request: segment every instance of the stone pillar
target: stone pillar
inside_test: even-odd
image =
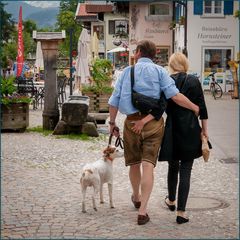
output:
[[[44,62],[44,73],[45,83],[44,104],[44,108],[42,116],[43,116],[43,129],[50,130],[54,130],[54,129],[57,124],[59,120],[58,98],[57,86],[56,67],[57,61],[56,57],[57,55],[58,41],[54,41],[53,40],[49,41],[42,41],[42,47]]]
[[[57,67],[57,55],[58,47],[59,43],[65,39],[65,30],[62,30],[62,32],[41,32],[33,31],[33,39],[37,41],[41,41],[42,50],[43,52],[44,64],[45,86],[44,100],[43,121],[43,129],[48,130],[53,130],[57,124],[59,120],[58,98],[57,83],[56,71]]]

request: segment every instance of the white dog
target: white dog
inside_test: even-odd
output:
[[[123,157],[123,151],[118,150],[114,147],[108,146],[103,152],[103,158],[95,162],[86,164],[83,168],[82,175],[80,179],[80,183],[81,185],[83,198],[82,199],[82,212],[86,212],[85,202],[86,192],[87,187],[91,187],[92,186],[94,191],[92,197],[93,207],[96,212],[97,210],[95,199],[96,196],[100,189],[100,203],[103,203],[103,185],[104,183],[108,183],[108,190],[109,194],[110,206],[112,208],[114,208],[112,198],[112,186],[113,182],[112,163],[115,158]]]

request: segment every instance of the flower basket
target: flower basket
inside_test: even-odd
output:
[[[92,113],[93,112],[101,113],[105,113],[109,112],[109,110],[108,101],[111,95],[111,93],[102,93],[91,91],[82,91],[83,95],[88,96],[90,100],[89,109],[88,111]]]
[[[25,131],[25,130],[29,125],[29,103],[31,102],[31,98],[27,96],[23,95],[20,95],[15,92],[16,88],[14,84],[14,78],[10,78],[6,79],[2,79],[1,84],[1,130],[16,130]]]
[[[236,10],[234,13],[234,17],[240,19],[240,10]]]
[[[176,26],[176,23],[177,22],[173,21],[168,25],[170,26],[168,26],[170,30],[175,30]]]
[[[29,126],[29,103],[12,103],[7,105],[3,104],[1,106],[1,129],[4,130],[18,130],[22,132]]]

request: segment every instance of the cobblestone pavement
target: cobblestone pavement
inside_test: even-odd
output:
[[[44,136],[38,133],[29,132],[21,133],[2,133],[1,196],[1,239],[101,239],[200,239],[239,239],[239,221],[238,176],[239,164],[234,162],[238,156],[238,121],[239,100],[233,100],[227,95],[215,102],[210,95],[206,95],[209,113],[209,132],[213,148],[210,161],[205,164],[202,158],[195,161],[193,168],[191,186],[187,212],[190,219],[189,223],[182,225],[177,225],[175,221],[175,213],[168,211],[165,207],[163,202],[167,192],[166,185],[167,163],[158,163],[155,172],[155,181],[153,191],[150,200],[148,213],[151,219],[147,225],[138,226],[136,222],[137,214],[130,200],[131,190],[128,178],[128,169],[124,165],[124,159],[117,159],[114,163],[114,187],[113,192],[115,208],[109,209],[107,190],[106,185],[104,189],[105,204],[98,204],[98,212],[93,211],[89,190],[87,196],[87,213],[81,213],[81,194],[79,181],[81,168],[84,164],[101,158],[103,148],[107,145],[108,139],[107,135],[88,141],[73,140],[61,138],[54,136]],[[30,126],[37,126],[42,124],[41,110],[34,111],[30,110]],[[123,116],[118,115],[118,122],[122,130]],[[234,158],[223,161],[227,158]]]

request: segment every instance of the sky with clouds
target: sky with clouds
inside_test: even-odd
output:
[[[58,7],[60,3],[60,1],[24,1],[27,3],[33,6],[38,7],[44,8],[53,7]]]

